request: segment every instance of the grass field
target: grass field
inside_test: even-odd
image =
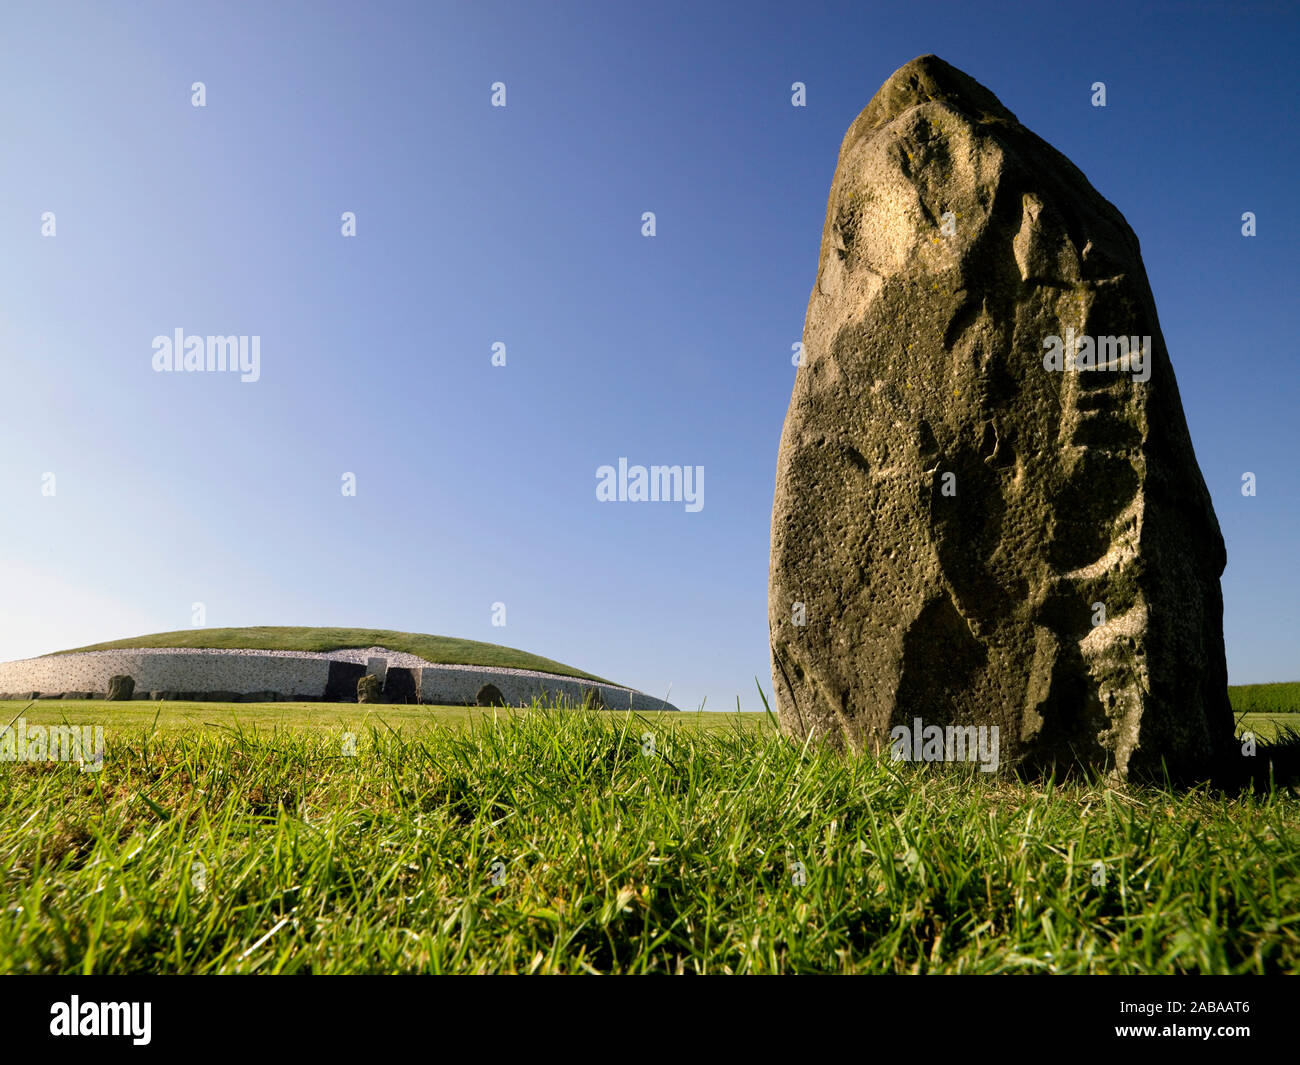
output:
[[[370,727],[395,728],[457,726],[519,717],[527,710],[408,704],[370,704],[310,702],[225,704],[208,701],[164,701],[138,700],[109,703],[99,700],[56,700],[27,701],[0,700],[0,727],[19,713],[32,724],[97,723],[110,727],[109,742],[116,735],[144,729],[178,730],[212,728],[236,728],[254,730],[334,728],[353,731]],[[606,710],[607,715],[619,720],[630,718],[710,729],[737,726],[758,729],[769,724],[763,713],[677,711],[660,714],[632,714]],[[1276,739],[1280,730],[1297,727],[1295,719],[1286,713],[1237,714],[1238,734],[1248,729],[1264,742]]]
[[[1291,787],[1232,794],[1079,783],[1059,787],[950,767],[842,759],[781,740],[763,715],[498,711],[336,704],[261,705],[56,703],[2,706],[3,721],[113,721],[101,771],[61,763],[0,763],[0,863],[6,920],[0,923],[0,972],[1300,972],[1300,798]],[[1264,718],[1241,722],[1264,736]]]
[[[372,629],[311,627],[246,627],[242,628],[197,628],[135,637],[56,652],[62,654],[101,650],[143,648],[181,648],[254,649],[320,652],[377,646],[416,655],[433,664],[460,664],[535,670],[611,683],[604,679],[552,660],[520,650],[483,642],[424,634]]]

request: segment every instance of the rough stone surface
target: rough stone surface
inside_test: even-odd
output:
[[[774,683],[783,731],[855,750],[887,752],[895,725],[998,725],[1001,763],[1090,765],[1123,775],[1159,773],[1162,758],[1175,776],[1204,773],[1231,743],[1219,579],[1226,561],[1222,536],[1195,456],[1135,234],[1070,161],[1026,128],[986,88],[934,56],[916,59],[892,75],[845,134],[832,184],[797,376],[781,440],[773,515],[769,613]],[[1144,363],[1116,369],[1046,369],[1047,339],[1077,337],[1150,337]]]
[[[382,701],[382,685],[378,678],[372,674],[366,674],[357,682],[357,702],[362,703],[378,703]]]
[[[475,705],[484,707],[491,706],[502,706],[506,705],[503,694],[496,685],[489,683],[481,686],[478,690],[475,697]]]
[[[115,675],[110,678],[109,683],[107,699],[111,701],[130,701],[133,697],[135,684],[133,679],[128,675]]]

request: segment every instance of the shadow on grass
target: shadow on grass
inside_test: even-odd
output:
[[[1228,795],[1245,793],[1266,794],[1276,790],[1300,787],[1300,729],[1289,724],[1276,724],[1274,737],[1266,741],[1250,733],[1239,736],[1223,750],[1208,771],[1193,772],[1172,769],[1162,760],[1159,766],[1131,766],[1127,779],[1130,783],[1167,790],[1187,790],[1202,787]],[[1040,785],[1048,781],[1102,785],[1107,778],[1109,768],[1048,760],[1041,762],[1025,762],[1008,768],[1023,784]]]
[[[1246,754],[1251,745],[1239,738],[1236,747],[1226,754],[1210,782],[1225,791],[1234,792],[1248,790],[1261,793],[1277,788],[1300,786],[1300,729],[1290,724],[1276,724],[1274,737],[1268,742],[1254,741],[1253,754]]]

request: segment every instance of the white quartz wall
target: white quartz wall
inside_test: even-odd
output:
[[[463,704],[474,702],[478,690],[484,683],[492,683],[500,690],[505,701],[511,705],[529,703],[535,698],[579,704],[583,701],[585,690],[596,688],[609,709],[648,711],[677,709],[664,701],[631,689],[572,678],[517,670],[496,670],[478,667],[427,666],[421,668],[416,676],[422,702],[431,703]]]
[[[128,674],[134,680],[137,697],[147,698],[150,691],[164,691],[249,693],[267,691],[293,695],[319,696],[324,692],[330,662],[324,657],[274,657],[260,653],[213,655],[198,651],[177,650],[159,654],[142,651],[110,651],[48,656],[0,664],[0,692],[35,691],[45,693],[69,691],[107,693],[111,676]]]
[[[481,685],[494,683],[509,705],[527,704],[535,698],[581,703],[587,690],[595,687],[608,708],[646,711],[677,709],[662,700],[628,688],[528,670],[456,665],[432,665],[413,655],[373,648],[345,650],[323,654],[282,651],[157,649],[112,650],[46,656],[0,664],[0,694],[87,692],[105,695],[113,675],[130,675],[135,683],[135,698],[147,699],[150,692],[202,693],[225,692],[246,695],[272,692],[284,698],[320,698],[325,691],[331,659],[364,664],[374,671],[378,658],[385,663],[384,671],[395,666],[413,669],[422,703],[472,704]]]

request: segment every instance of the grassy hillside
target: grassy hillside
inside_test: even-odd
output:
[[[1262,684],[1229,686],[1230,702],[1235,713],[1300,713],[1300,682]]]
[[[614,683],[564,664],[516,649],[477,641],[425,634],[369,629],[273,626],[237,628],[199,628],[140,636],[57,652],[63,654],[85,651],[140,648],[255,649],[320,652],[376,646],[413,654],[435,664],[459,664],[534,670],[610,683]]]

